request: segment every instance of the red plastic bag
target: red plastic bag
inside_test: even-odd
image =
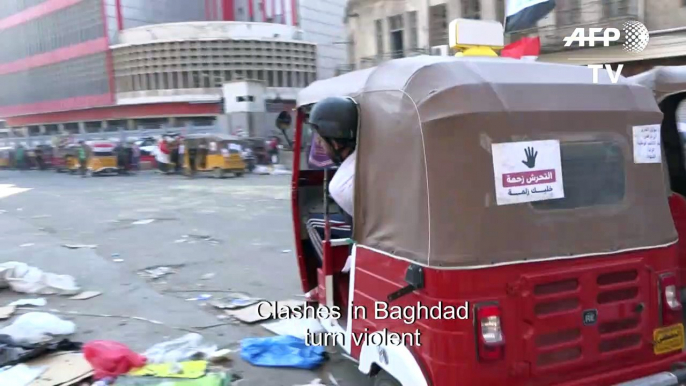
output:
[[[83,351],[85,358],[91,365],[95,371],[94,378],[99,379],[106,377],[116,377],[120,375],[128,373],[132,369],[143,367],[146,363],[146,357],[134,352],[124,345],[118,342],[97,340],[89,342],[83,346]]]

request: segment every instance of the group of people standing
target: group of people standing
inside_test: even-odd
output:
[[[182,169],[186,150],[183,137],[179,136],[175,138],[167,137],[160,138],[155,156],[159,171],[163,173],[180,173]],[[192,169],[195,165],[191,165]]]

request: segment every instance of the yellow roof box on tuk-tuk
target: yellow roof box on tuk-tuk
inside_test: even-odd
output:
[[[485,56],[496,57],[499,55],[493,50],[498,50],[504,48],[504,30],[502,24],[496,21],[487,21],[467,19],[454,19],[449,26],[449,46],[453,49],[460,51],[454,56]]]

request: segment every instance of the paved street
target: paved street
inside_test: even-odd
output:
[[[75,340],[109,339],[121,341],[136,350],[143,351],[152,344],[181,336],[188,330],[200,331],[208,340],[216,344],[237,346],[242,337],[271,335],[260,326],[240,325],[217,317],[220,313],[208,305],[186,299],[205,293],[221,298],[223,291],[233,290],[272,300],[287,299],[301,293],[293,249],[290,210],[289,176],[249,176],[221,180],[201,177],[191,180],[178,176],[163,176],[149,172],[136,176],[84,178],[47,171],[1,171],[0,177],[0,233],[2,261],[22,261],[50,272],[73,275],[84,289],[102,291],[104,295],[89,300],[79,301],[50,296],[46,309],[80,313],[59,316],[74,321],[79,328]],[[322,375],[306,371],[255,368],[237,358],[235,367],[244,380],[242,385],[303,385]],[[364,385],[368,383],[347,360],[335,356],[323,371],[331,371],[341,385]],[[141,270],[157,266],[173,267],[177,272],[154,281],[141,276]],[[5,290],[0,293],[0,303],[28,296]],[[97,249],[70,249],[62,247],[66,244],[96,244]],[[161,322],[156,324],[130,317],[139,317]],[[115,317],[94,316],[104,314]]]

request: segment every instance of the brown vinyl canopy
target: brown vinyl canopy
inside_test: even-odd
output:
[[[666,198],[668,194],[661,163],[634,163],[632,126],[660,124],[662,115],[650,90],[622,79],[614,85],[606,74],[600,73],[599,84],[593,84],[592,71],[585,67],[520,61],[501,58],[463,58],[420,56],[387,62],[377,67],[314,83],[299,94],[298,106],[306,106],[332,95],[349,95],[359,103],[361,121],[358,138],[355,184],[354,237],[359,244],[421,265],[442,268],[478,268],[496,265],[614,253],[669,245],[677,239]],[[557,139],[561,144],[583,141],[598,143],[611,142],[619,148],[622,195],[618,202],[553,210],[527,203],[512,205],[497,205],[491,144]],[[567,185],[579,180],[578,175],[600,173],[592,165],[584,166],[583,158],[574,166],[576,175],[563,173]]]
[[[657,67],[653,69],[628,78],[631,81],[651,89],[654,93],[657,100],[661,101],[666,97],[672,94],[686,91],[686,66],[670,66],[668,67]]]

